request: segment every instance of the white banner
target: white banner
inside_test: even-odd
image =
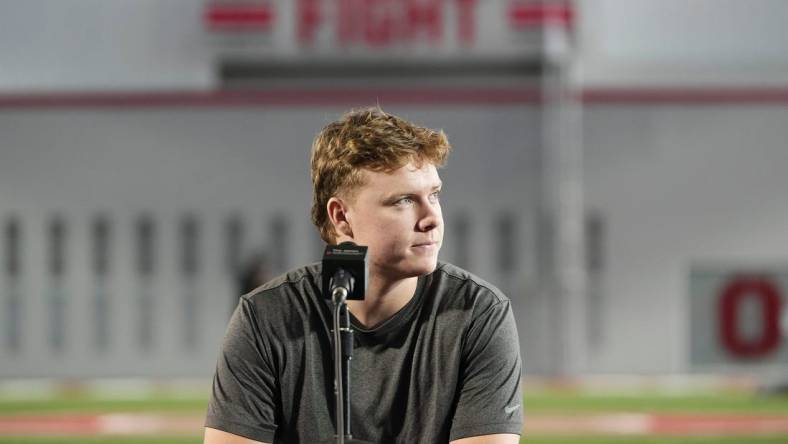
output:
[[[375,61],[414,61],[418,62],[512,60],[532,58],[542,53],[542,31],[545,24],[563,32],[571,26],[572,9],[566,4],[544,4],[519,0],[265,0],[233,2],[215,0],[207,3],[203,17],[206,30],[212,35],[220,54],[244,55],[291,62],[320,60]]]

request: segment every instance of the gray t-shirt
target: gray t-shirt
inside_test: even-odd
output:
[[[351,431],[354,438],[376,443],[444,443],[465,437],[499,433],[520,433],[522,428],[521,365],[517,333],[509,299],[492,285],[451,264],[439,263],[435,271],[419,278],[415,295],[400,311],[373,329],[363,329],[351,314],[355,344],[351,366]],[[334,412],[331,305],[321,296],[321,264],[313,264],[287,273],[242,297],[229,324],[218,361],[205,426],[261,441],[287,444],[330,442],[334,439]]]

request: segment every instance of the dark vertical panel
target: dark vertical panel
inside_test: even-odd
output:
[[[455,264],[461,268],[468,269],[472,266],[471,261],[470,247],[471,243],[471,221],[468,213],[463,211],[454,216],[451,229],[454,234],[453,247],[455,251],[454,258]]]
[[[17,277],[21,272],[21,260],[20,256],[21,232],[20,224],[18,218],[14,216],[8,218],[5,224],[5,267],[7,275],[11,277]]]
[[[110,245],[111,223],[109,217],[105,214],[100,214],[95,216],[91,224],[92,264],[95,288],[93,304],[94,322],[93,341],[97,350],[102,351],[106,350],[110,342],[111,330],[109,326],[111,326],[108,288],[107,290],[105,279],[110,269]]]
[[[142,214],[137,220],[135,229],[136,233],[136,265],[137,271],[140,276],[150,276],[154,274],[155,266],[155,254],[154,250],[155,238],[155,225],[151,216],[147,214]]]
[[[239,274],[242,267],[243,245],[244,227],[240,214],[233,214],[225,221],[225,238],[226,242],[225,251],[225,266],[226,271],[231,277],[236,278]]]
[[[498,270],[505,275],[510,275],[517,270],[517,259],[518,261],[517,248],[518,243],[517,234],[517,219],[516,215],[510,212],[504,212],[499,215],[495,224],[496,236],[496,259],[495,263]]]
[[[270,223],[270,250],[269,255],[272,259],[273,264],[275,268],[274,273],[278,274],[288,269],[291,265],[289,251],[289,224],[286,214],[278,213],[272,219]]]
[[[49,271],[52,276],[61,276],[65,273],[66,233],[66,222],[60,215],[54,217],[50,220],[49,227]]]
[[[243,260],[244,254],[244,227],[241,215],[236,213],[229,216],[225,222],[225,269],[227,274],[231,279],[235,286],[230,296],[229,314],[233,311],[237,305],[239,300],[239,296],[246,293],[245,276]]]
[[[555,282],[555,278],[556,260],[552,244],[556,235],[554,225],[554,219],[545,211],[541,211],[537,221],[538,225],[535,246],[537,254],[536,261],[536,275],[539,281],[540,294],[549,294]],[[549,300],[557,300],[557,298],[552,298]]]
[[[100,214],[95,217],[92,223],[91,230],[93,267],[93,271],[96,276],[104,276],[109,272],[110,242],[110,221],[108,216],[104,214]]]
[[[604,269],[604,244],[605,240],[604,223],[602,216],[599,212],[590,212],[586,218],[586,262],[587,270],[591,273],[601,273]]]
[[[193,214],[185,214],[181,219],[179,226],[180,248],[180,270],[183,277],[184,288],[182,293],[183,327],[183,344],[189,350],[194,350],[198,342],[198,331],[199,295],[194,284],[200,269],[201,258],[199,221],[197,216]]]
[[[587,329],[590,346],[597,347],[602,344],[603,338],[605,303],[603,281],[605,265],[604,261],[605,229],[604,219],[601,213],[597,211],[591,211],[586,215],[585,223],[587,286]]]
[[[49,321],[50,335],[49,342],[52,349],[59,352],[65,347],[67,328],[66,312],[67,300],[66,290],[63,286],[61,279],[66,269],[66,242],[67,230],[66,223],[62,216],[56,215],[50,219],[48,227],[48,264],[49,272],[52,278],[49,298],[50,304],[50,317]]]
[[[19,278],[21,274],[21,229],[20,222],[14,215],[5,220],[4,233],[4,258],[7,281],[6,290],[8,294],[7,304],[4,308],[2,320],[4,326],[2,330],[4,334],[6,347],[12,352],[17,352],[21,349],[22,335],[21,331],[22,323],[22,297],[19,287]]]
[[[135,228],[136,246],[136,265],[138,276],[138,299],[137,308],[138,312],[137,339],[139,347],[146,352],[152,349],[155,335],[155,328],[153,314],[153,295],[150,281],[155,272],[156,260],[155,254],[156,234],[156,227],[152,216],[148,214],[142,214],[137,219]]]
[[[187,214],[181,219],[179,232],[180,236],[181,253],[180,258],[180,269],[182,274],[186,277],[194,277],[199,271],[200,255],[199,242],[199,222],[197,216],[193,214]]]

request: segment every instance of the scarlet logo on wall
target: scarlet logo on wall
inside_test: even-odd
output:
[[[569,2],[525,0],[493,1],[467,0],[210,0],[204,5],[203,26],[217,38],[212,40],[238,56],[238,49],[247,50],[249,55],[274,56],[293,61],[300,58],[312,62],[315,55],[324,56],[334,61],[338,59],[355,60],[396,55],[398,61],[426,60],[432,63],[453,59],[469,60],[479,55],[484,64],[495,58],[508,61],[538,56],[543,49],[537,38],[545,26],[571,27],[573,11]],[[260,40],[260,36],[269,36],[269,40]],[[534,39],[523,38],[532,34]]]
[[[512,0],[509,5],[507,13],[509,23],[511,28],[517,30],[522,30],[544,25],[559,26],[567,28],[572,28],[574,19],[574,11],[569,1],[537,2],[530,0]]]
[[[476,0],[337,0],[329,2],[322,0],[297,0],[297,32],[299,43],[309,46],[315,43],[317,33],[326,26],[332,26],[336,31],[336,40],[340,46],[361,43],[371,47],[383,47],[398,43],[418,41],[435,44],[441,43],[444,38],[444,21],[449,5],[455,9],[453,30],[462,44],[469,45],[473,43],[475,31]]]
[[[737,357],[748,358],[755,358],[767,356],[777,350],[781,342],[780,321],[782,297],[778,288],[768,276],[737,276],[729,281],[723,288],[720,294],[718,305],[719,337],[721,344],[728,352]],[[759,307],[760,317],[758,323],[761,331],[752,338],[748,338],[743,334],[738,321],[744,305],[748,300]]]
[[[215,31],[235,32],[240,31],[269,31],[275,19],[274,10],[269,0],[257,0],[255,1],[214,1],[207,3],[203,12],[203,20],[206,28]]]
[[[740,369],[749,372],[758,367],[782,366],[788,363],[788,294],[788,271],[779,266],[748,266],[734,267],[711,263],[692,266],[688,295],[689,299],[688,338],[690,348],[689,363],[693,369],[702,371],[731,370]]]

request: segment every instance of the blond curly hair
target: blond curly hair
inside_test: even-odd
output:
[[[325,126],[314,139],[311,152],[311,178],[313,189],[311,217],[323,240],[330,244],[335,242],[336,234],[326,211],[329,198],[336,196],[352,199],[354,190],[363,184],[362,169],[378,172],[391,172],[411,162],[420,168],[424,161],[439,167],[444,165],[451,148],[444,132],[419,126],[384,111],[378,107],[349,111],[338,120]]]

